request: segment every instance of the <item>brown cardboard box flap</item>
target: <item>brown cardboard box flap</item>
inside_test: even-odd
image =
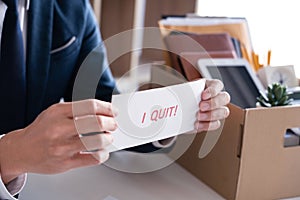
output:
[[[244,116],[245,111],[231,104],[229,106],[231,114],[229,118],[226,119],[224,124],[223,131],[217,143],[211,152],[203,159],[199,159],[198,154],[202,143],[205,136],[205,134],[198,134],[189,149],[185,153],[177,162],[184,167],[193,174],[208,185],[217,191],[223,196],[227,197],[229,199],[234,199],[236,192],[236,186],[238,182],[239,169],[240,161],[240,148],[241,138],[242,129],[244,121]],[[207,134],[214,134],[214,132],[210,132],[212,133]]]
[[[244,127],[243,142],[240,171],[239,184],[238,188],[237,199],[275,199],[300,195],[299,184],[300,186],[300,176],[299,172],[300,166],[300,146],[294,147],[284,148],[284,137],[287,128],[300,127],[300,106],[285,106],[287,107],[246,109],[246,114]]]
[[[299,171],[300,167],[300,146],[292,147],[284,147],[284,136],[287,128],[300,127],[300,106],[291,106],[268,108],[264,108],[242,109],[230,104],[229,106],[231,114],[225,121],[220,138],[213,150],[203,159],[198,159],[198,152],[205,134],[198,134],[195,140],[188,150],[177,162],[220,194],[227,199],[245,200],[262,199],[277,199],[291,197],[300,195],[300,175]]]

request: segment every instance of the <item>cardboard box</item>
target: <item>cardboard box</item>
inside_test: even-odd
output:
[[[245,200],[258,200],[277,199],[291,197],[300,196],[300,146],[290,147],[284,147],[284,136],[287,128],[296,127],[300,127],[300,106],[291,106],[268,108],[260,108],[242,109],[233,105],[229,105],[231,114],[225,121],[221,136],[212,151],[204,159],[199,159],[198,153],[205,134],[198,134],[190,147],[185,153],[177,162],[220,194],[226,199]]]

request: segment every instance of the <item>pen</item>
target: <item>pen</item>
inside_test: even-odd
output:
[[[270,66],[271,56],[271,50],[269,50],[268,53],[267,61],[267,65]]]
[[[255,54],[254,50],[252,53],[253,62],[255,71],[257,71],[259,69],[259,65],[258,60],[259,59],[257,54]]]

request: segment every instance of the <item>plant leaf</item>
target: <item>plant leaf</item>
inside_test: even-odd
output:
[[[278,87],[274,89],[274,93],[275,97],[277,100],[281,99],[281,98],[283,95],[283,88],[282,87]]]

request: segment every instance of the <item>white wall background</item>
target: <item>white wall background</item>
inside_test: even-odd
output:
[[[204,16],[218,16],[241,17],[246,17],[248,21],[249,25],[252,42],[255,52],[259,54],[261,58],[264,57],[269,49],[272,49],[271,65],[286,65],[291,64],[295,66],[296,74],[300,79],[300,9],[298,0],[287,0],[283,1],[275,0],[198,0],[197,14]]]

